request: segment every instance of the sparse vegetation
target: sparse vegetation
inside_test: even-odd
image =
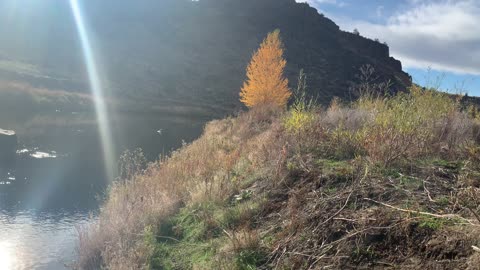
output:
[[[304,131],[306,129],[310,128],[316,119],[317,115],[315,112],[316,105],[313,99],[308,99],[306,93],[307,84],[306,83],[307,78],[303,70],[301,70],[299,76],[298,81],[297,88],[294,93],[294,100],[287,115],[284,119],[284,126],[287,131],[296,133]]]
[[[458,105],[458,101],[438,92],[413,88],[409,92],[390,97],[365,95],[356,102],[347,104],[337,99],[325,110],[310,105],[303,99],[297,99],[289,111],[284,112],[277,107],[259,106],[237,117],[208,123],[201,138],[142,170],[126,182],[112,187],[97,223],[81,230],[78,267],[85,269],[95,269],[100,266],[111,269],[305,269],[330,265],[340,268],[362,265],[389,265],[401,267],[423,267],[434,269],[465,268],[474,262],[472,245],[478,245],[480,230],[478,191],[480,180],[477,121]],[[308,121],[290,120],[299,111],[308,115]],[[450,241],[438,241],[448,234]]]

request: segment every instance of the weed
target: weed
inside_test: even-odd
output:
[[[316,165],[318,165],[321,169],[323,174],[332,178],[342,179],[343,178],[349,178],[353,176],[354,172],[354,168],[352,164],[346,161],[341,161],[331,160],[321,159],[316,161]]]
[[[446,207],[450,204],[450,200],[449,197],[445,196],[441,196],[437,198],[435,199],[437,200],[435,200],[438,205],[442,207]]]
[[[290,108],[289,112],[284,119],[284,126],[288,132],[295,133],[299,133],[304,132],[312,126],[316,119],[317,119],[318,115],[315,111],[316,106],[313,99],[307,99],[306,94],[306,76],[302,69],[298,79],[298,84],[297,88],[294,92],[294,101]]]
[[[422,180],[415,177],[403,175],[401,175],[399,179],[399,184],[408,189],[415,190],[421,189],[423,186],[423,182]]]
[[[419,216],[419,227],[422,228],[427,228],[435,231],[440,229],[445,226],[452,225],[454,224],[454,221],[442,218],[438,218],[427,216],[423,215]]]
[[[250,250],[246,249],[248,250],[243,250],[238,253],[235,257],[235,259],[236,265],[238,270],[252,270],[257,269],[257,266],[261,265],[264,261],[265,263],[266,254],[257,250]]]

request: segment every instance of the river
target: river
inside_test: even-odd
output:
[[[0,270],[46,269],[51,270],[66,269],[74,260],[77,237],[77,228],[86,225],[94,219],[105,194],[107,182],[98,127],[93,114],[57,111],[53,113],[24,117],[20,119],[3,119],[0,114],[0,128],[16,130],[19,141],[16,164],[7,168],[0,163]],[[192,119],[185,117],[162,117],[152,114],[125,114],[117,113],[112,119],[111,125],[116,156],[126,149],[142,148],[150,161],[157,159],[160,154],[166,154],[182,145],[183,141],[190,141],[199,136],[206,121],[202,119]]]

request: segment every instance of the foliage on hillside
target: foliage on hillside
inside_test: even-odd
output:
[[[240,93],[241,100],[247,107],[264,106],[270,104],[281,107],[285,107],[289,99],[292,94],[288,86],[288,80],[284,76],[284,70],[287,63],[283,57],[284,51],[283,44],[280,37],[280,30],[275,30],[267,35],[267,36],[261,44],[259,49],[253,55],[250,63],[247,68],[247,80],[245,81]]]
[[[77,267],[84,269],[170,269],[320,269],[324,268],[345,269],[363,267],[426,269],[476,269],[480,262],[480,253],[471,248],[480,246],[480,123],[461,109],[457,101],[441,93],[413,88],[410,92],[392,97],[365,95],[355,103],[345,104],[336,99],[326,110],[315,106],[295,107],[286,112],[263,106],[237,116],[207,124],[203,136],[124,181],[113,185],[96,223],[81,231]]]

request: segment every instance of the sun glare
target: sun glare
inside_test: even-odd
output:
[[[70,0],[70,4],[73,15],[80,40],[91,89],[94,99],[96,113],[100,131],[100,136],[102,144],[107,174],[110,181],[114,176],[114,169],[115,165],[114,152],[107,110],[101,81],[97,66],[95,55],[93,51],[87,29],[79,4],[79,0]]]
[[[8,243],[4,242],[0,242],[0,270],[9,270],[13,269],[14,265],[14,257],[11,251],[8,246]]]

